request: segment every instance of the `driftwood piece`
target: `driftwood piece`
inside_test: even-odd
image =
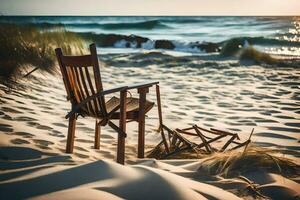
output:
[[[199,153],[210,154],[216,152],[221,152],[234,150],[245,146],[244,152],[245,152],[251,140],[254,130],[253,128],[249,137],[247,141],[242,142],[236,141],[240,139],[238,134],[213,128],[208,129],[195,125],[194,126],[182,129],[177,128],[173,130],[162,124],[161,129],[166,132],[160,132],[163,133],[168,132],[168,140],[163,140],[152,150],[149,156],[154,157],[160,159],[165,159],[183,153],[184,151],[188,151],[192,150],[194,152],[198,155]],[[225,141],[224,145],[218,149],[218,148],[213,145],[217,141],[223,139],[223,140],[218,142],[222,142],[227,136],[229,139]],[[195,138],[201,139],[199,143],[195,142]],[[233,148],[228,149],[229,145],[236,145],[232,147]],[[166,145],[169,148],[166,151]],[[214,137],[210,135],[216,135]]]
[[[207,152],[211,153],[212,152],[211,145],[210,147],[209,143],[207,143],[206,139],[205,139],[200,131],[200,130],[197,129],[197,126],[193,126],[198,136],[199,136],[203,143],[205,148],[206,148]]]

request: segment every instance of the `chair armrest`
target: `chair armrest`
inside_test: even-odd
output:
[[[73,107],[72,110],[64,117],[67,119],[72,115],[76,113],[80,108],[89,102],[101,96],[102,96],[113,93],[117,92],[126,91],[128,87],[126,86],[122,86],[124,87],[118,87],[107,90],[104,90],[88,97],[82,101],[78,104]]]
[[[128,86],[127,87],[128,90],[132,89],[136,89],[148,87],[152,87],[151,86],[159,84],[159,82],[157,81],[152,82],[140,83],[130,85]]]

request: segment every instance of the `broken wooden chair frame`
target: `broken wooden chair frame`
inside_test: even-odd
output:
[[[165,155],[160,158],[164,159],[171,156],[187,150],[193,150],[198,154],[200,151],[208,154],[216,152],[221,152],[233,150],[243,147],[245,147],[244,152],[245,152],[251,140],[254,130],[253,128],[248,139],[244,142],[240,142],[235,140],[240,140],[239,135],[235,133],[231,133],[227,131],[220,130],[212,128],[210,130],[197,126],[199,125],[194,125],[188,128],[182,129],[177,128],[173,130],[163,124],[161,103],[159,85],[156,86],[157,101],[159,121],[159,130],[158,130],[161,134],[162,139],[160,143],[156,146],[152,152],[157,148],[164,147]],[[228,141],[219,149],[217,149],[211,146],[211,143],[215,142],[219,140],[228,136],[230,137]],[[195,136],[200,138],[201,143],[197,144],[189,140],[185,137],[183,135]],[[204,134],[206,132],[214,135],[218,135],[215,137],[210,137]],[[227,149],[230,144],[236,145],[230,149]],[[166,138],[165,132],[167,132],[167,136]],[[196,131],[194,133],[190,131]],[[204,150],[202,149],[204,146]]]

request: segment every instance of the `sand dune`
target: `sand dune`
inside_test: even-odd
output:
[[[58,166],[53,159],[50,163],[56,165],[53,170],[48,164],[48,169],[38,169],[30,171],[26,170],[14,172],[17,173],[23,173],[23,176],[16,178],[10,177],[10,180],[4,181],[0,184],[1,191],[0,194],[1,199],[21,199],[33,197],[36,199],[46,199],[50,198],[55,199],[66,196],[70,198],[75,196],[73,192],[81,194],[75,198],[85,197],[92,199],[106,198],[111,199],[118,197],[128,199],[139,199],[142,197],[145,199],[206,199],[205,197],[217,199],[240,199],[232,194],[216,187],[190,180],[159,169],[155,169],[144,165],[122,166],[110,161],[100,160],[81,165],[72,167],[66,166]],[[31,163],[36,169],[39,164],[45,166],[47,163]],[[66,162],[66,160],[61,160],[61,162]]]
[[[62,80],[58,76],[35,74],[28,80],[23,80],[11,90],[0,83],[0,199],[18,199],[23,198],[46,199],[110,199],[173,199],[239,199],[239,197],[250,199],[259,198],[251,189],[248,182],[238,177],[224,177],[208,174],[202,170],[202,160],[171,160],[157,161],[152,159],[136,160],[137,129],[134,123],[128,124],[128,137],[126,141],[126,158],[127,166],[121,166],[113,162],[116,154],[116,133],[105,126],[101,134],[101,150],[93,150],[94,128],[94,119],[79,119],[77,124],[74,154],[65,154],[67,122],[64,118],[70,106],[66,100]],[[146,68],[126,67],[107,67],[102,69],[105,88],[118,85],[152,79],[161,81],[162,100],[165,123],[174,128],[183,128],[195,123],[208,127],[219,127],[240,133],[242,140],[247,138],[252,128],[256,128],[253,138],[254,144],[275,150],[279,156],[291,158],[294,162],[299,163],[299,103],[297,99],[299,94],[294,79],[299,79],[299,72],[292,73],[284,69],[270,70],[260,67],[243,68],[245,67],[227,68],[226,63],[218,69],[214,68],[167,68],[165,64],[173,64],[160,61],[162,65],[145,61]],[[272,199],[287,199],[299,196],[299,177],[286,178],[278,173],[265,171],[244,175],[247,179],[251,180],[261,194]],[[155,131],[158,122],[155,107],[147,117],[146,150],[150,150],[161,138]],[[148,97],[155,101],[154,91],[150,90]],[[134,62],[141,62],[145,59],[143,55],[141,59],[135,58]],[[104,60],[110,59],[115,55],[105,55]],[[130,55],[124,55],[122,59],[129,59],[130,65]],[[187,61],[179,59],[177,65]],[[119,63],[106,63],[115,66]]]

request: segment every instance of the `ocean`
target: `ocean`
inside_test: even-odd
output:
[[[96,42],[98,46],[104,52],[136,51],[143,50],[159,49],[172,50],[173,52],[181,52],[197,54],[206,53],[214,53],[213,49],[208,52],[206,48],[200,48],[199,44],[211,43],[216,44],[221,47],[223,44],[232,39],[239,39],[241,47],[249,43],[253,46],[261,51],[282,56],[294,56],[299,57],[300,53],[300,17],[234,17],[226,16],[228,17],[180,16],[161,17],[159,16],[118,17],[106,16],[78,16],[50,17],[46,16],[34,17],[9,17],[1,16],[0,22],[8,22],[26,24],[31,24],[41,27],[51,27],[64,26],[68,31],[77,32],[88,38],[89,37],[97,38]],[[157,40],[170,41],[171,45],[155,45]],[[111,38],[115,34],[119,34],[118,38]],[[108,43],[107,40],[114,40]]]

